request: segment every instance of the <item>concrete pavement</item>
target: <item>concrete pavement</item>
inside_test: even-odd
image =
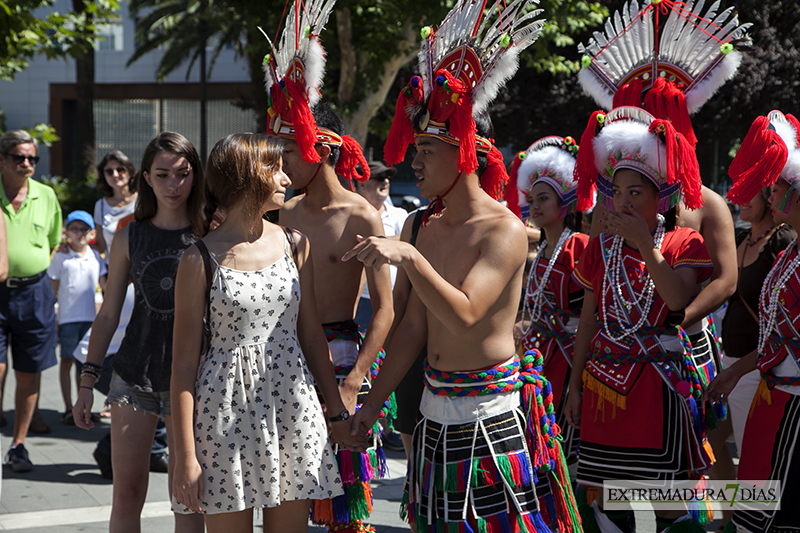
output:
[[[67,533],[107,531],[111,505],[112,482],[101,477],[92,455],[96,443],[109,429],[108,419],[101,421],[92,430],[86,431],[73,426],[65,426],[61,421],[62,402],[58,381],[58,369],[55,367],[43,372],[40,405],[45,421],[54,430],[51,434],[42,436],[30,435],[26,441],[26,447],[35,466],[31,473],[17,474],[4,467],[0,500],[0,530],[9,530],[21,533],[51,533],[55,531]],[[378,533],[398,533],[410,530],[399,518],[398,513],[405,470],[405,457],[403,453],[387,452],[390,478],[373,484],[375,503],[370,523],[375,526]],[[167,474],[151,473],[145,507],[142,516],[142,532],[165,533],[173,531],[173,521],[167,494]],[[15,387],[13,372],[9,371],[4,406],[10,424],[0,431],[0,444],[4,454],[10,443],[13,424],[13,398]],[[638,532],[649,533],[656,531],[651,512],[637,513]],[[104,396],[95,392],[96,411],[103,404]],[[256,519],[255,531],[262,531],[260,512]],[[324,533],[323,528],[309,527],[311,533]],[[712,532],[716,528],[709,525],[708,530]]]

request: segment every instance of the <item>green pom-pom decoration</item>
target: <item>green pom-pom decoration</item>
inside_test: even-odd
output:
[[[501,36],[500,40],[500,44],[503,48],[507,48],[511,43],[511,37],[507,33],[503,33]]]
[[[597,122],[601,125],[604,124],[606,118],[604,114],[598,114],[596,117]]]
[[[733,51],[734,49],[733,45],[730,43],[726,43],[722,45],[721,45],[720,49],[722,54],[726,54],[726,55]]]
[[[426,26],[421,29],[421,36],[423,39],[427,39],[431,34],[432,33],[432,29],[430,26]]]
[[[265,65],[269,64],[271,57],[271,55],[270,54],[266,54],[263,59],[262,64]]]
[[[592,59],[590,56],[586,55],[581,58],[581,63],[583,68],[587,68],[591,65]]]
[[[305,37],[308,38],[310,37],[311,31],[311,27],[309,26],[308,25],[305,29]]]
[[[517,157],[520,161],[524,161],[527,155],[526,152],[519,152],[517,156]]]

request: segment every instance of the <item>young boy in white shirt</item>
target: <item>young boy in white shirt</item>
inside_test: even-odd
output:
[[[47,271],[59,306],[57,318],[59,342],[61,346],[60,383],[65,406],[63,422],[73,426],[70,374],[75,359],[73,352],[84,335],[92,325],[96,313],[95,296],[98,282],[104,289],[107,275],[107,268],[99,253],[88,246],[96,237],[94,220],[88,212],[79,210],[69,214],[65,223],[68,246],[68,253],[56,252]],[[80,363],[78,363],[76,373],[77,388],[79,387]]]

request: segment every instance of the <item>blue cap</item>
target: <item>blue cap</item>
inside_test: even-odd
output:
[[[88,225],[91,229],[95,229],[95,223],[92,216],[88,212],[81,210],[77,210],[70,213],[66,218],[65,227],[68,227],[71,223],[75,221],[79,221],[83,222]]]

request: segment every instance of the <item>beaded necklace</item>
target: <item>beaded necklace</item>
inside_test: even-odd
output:
[[[619,342],[627,337],[632,337],[646,323],[655,298],[655,286],[648,272],[641,294],[637,296],[631,286],[631,301],[624,299],[621,280],[624,260],[622,251],[624,240],[620,235],[614,235],[612,244],[609,251],[608,265],[603,281],[602,291],[603,321],[604,332],[608,338],[614,342]],[[619,327],[611,328],[608,322],[609,310],[606,304],[609,282],[613,285],[614,297],[611,305],[618,317],[628,316],[631,309],[636,307],[640,314],[640,317],[636,324],[626,328],[620,321]],[[654,240],[655,247],[660,251],[665,234],[664,219],[663,215],[658,215],[658,223]],[[614,335],[611,329],[618,329],[621,335]],[[624,314],[620,304],[627,308]]]
[[[528,335],[535,325],[541,318],[545,300],[545,290],[552,270],[567,240],[575,233],[570,228],[564,228],[541,279],[537,283],[536,276],[536,272],[540,261],[543,256],[548,242],[544,241],[531,266],[526,286],[529,297],[525,299],[522,312],[522,320],[523,328],[525,323],[526,313],[529,320],[528,328],[523,330],[523,336],[527,338]]]
[[[757,350],[759,354],[763,354],[770,334],[776,326],[778,309],[780,302],[780,294],[786,288],[786,284],[795,273],[800,265],[800,254],[796,254],[793,260],[789,262],[788,258],[797,244],[797,239],[794,239],[774,265],[765,279],[760,296],[760,304],[762,309],[766,309],[766,318],[763,313],[759,313],[759,341]]]

